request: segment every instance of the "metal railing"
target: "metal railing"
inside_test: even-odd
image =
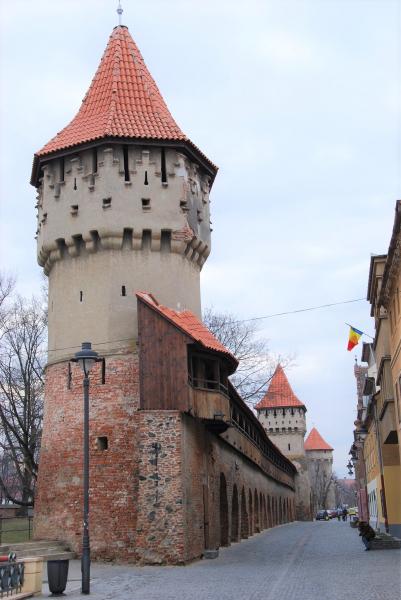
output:
[[[20,593],[24,582],[24,563],[6,562],[0,564],[0,598],[11,597]]]
[[[7,517],[0,517],[0,544],[4,543],[6,544],[26,541],[31,540],[33,528],[33,516]]]

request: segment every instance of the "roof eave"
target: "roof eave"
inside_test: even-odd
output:
[[[204,155],[198,147],[190,140],[170,140],[159,138],[137,138],[108,136],[104,136],[80,144],[69,146],[43,154],[39,153],[35,153],[33,163],[30,184],[38,188],[40,168],[41,164],[59,157],[70,155],[102,144],[123,144],[142,145],[171,147],[182,151],[190,158],[198,162],[204,167],[211,179],[211,188],[218,171],[218,167]]]
[[[235,357],[228,352],[224,352],[216,349],[210,348],[203,344],[181,326],[159,310],[158,311],[157,305],[152,304],[136,292],[136,299],[141,302],[150,308],[160,316],[162,317],[177,329],[188,337],[192,339],[194,343],[200,345],[202,349],[206,351],[217,355],[224,358],[226,360],[231,364],[233,368],[233,372],[235,371],[239,363]],[[155,300],[151,294],[148,295]]]

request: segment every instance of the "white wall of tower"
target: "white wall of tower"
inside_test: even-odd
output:
[[[161,147],[116,146],[100,146],[95,155],[93,147],[65,158],[55,158],[44,165],[38,196],[38,227],[37,236],[38,260],[49,277],[49,363],[67,358],[86,339],[101,344],[103,355],[134,347],[137,334],[136,304],[135,291],[150,291],[159,301],[174,309],[190,309],[200,316],[200,271],[210,251],[210,219],[209,200],[210,176],[201,167],[173,148],[164,148],[165,170]]]
[[[306,431],[306,425],[305,410],[301,407],[291,407],[281,408],[263,408],[258,411],[258,417],[270,438],[283,453],[290,458],[305,455],[304,444],[304,438]]]

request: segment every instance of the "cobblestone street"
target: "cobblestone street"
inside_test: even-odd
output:
[[[236,600],[346,600],[397,600],[401,594],[401,550],[380,550],[365,552],[357,532],[349,527],[349,523],[333,522],[294,523],[268,530],[249,539],[220,550],[220,556],[214,560],[202,560],[184,567],[136,567],[92,564],[91,598],[95,600]],[[82,598],[80,591],[80,563],[72,560],[66,596],[72,599]],[[46,584],[43,589],[43,597],[49,596]]]

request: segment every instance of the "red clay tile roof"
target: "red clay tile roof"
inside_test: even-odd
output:
[[[188,310],[182,311],[176,311],[158,303],[156,299],[150,293],[142,292],[137,292],[136,296],[145,303],[171,322],[198,343],[210,350],[225,354],[225,355],[238,366],[238,361],[229,351],[198,318],[195,314]]]
[[[306,409],[305,405],[297,398],[292,389],[281,365],[278,365],[271,380],[267,391],[265,395],[259,403],[255,407],[256,410],[266,408],[289,407],[302,407]]]
[[[310,432],[305,442],[304,446],[305,450],[334,450],[322,437],[315,427]]]
[[[175,122],[166,105],[141,55],[126,26],[117,26],[113,31],[95,76],[78,112],[72,121],[36,154],[41,156],[79,144],[111,136],[128,138],[179,141],[189,140]]]

